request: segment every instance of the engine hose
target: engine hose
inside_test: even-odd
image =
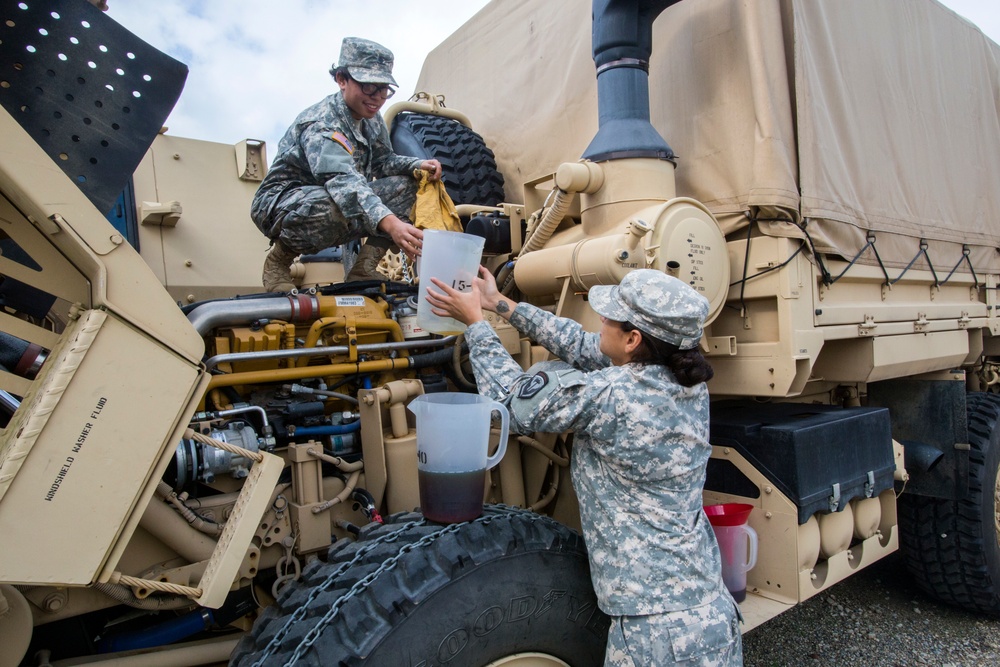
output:
[[[516,285],[513,272],[510,272],[506,277],[505,281],[498,288],[501,294],[506,297],[510,297]]]
[[[498,270],[495,276],[495,281],[498,286],[499,292],[504,296],[509,296],[513,286],[514,286],[513,269],[515,263],[512,261],[508,261]]]
[[[98,642],[98,652],[105,653],[150,648],[172,643],[196,634],[209,628],[214,622],[213,612],[209,609],[201,608],[149,628],[104,638]]]
[[[293,384],[289,387],[289,391],[294,394],[310,395],[314,395],[326,398],[336,398],[357,405],[359,400],[356,397],[341,393],[329,390],[316,389],[298,384]],[[370,378],[366,375],[365,382],[370,385]],[[366,387],[370,390],[370,386]]]
[[[217,523],[208,520],[200,516],[189,507],[179,498],[174,490],[165,482],[161,480],[157,486],[156,495],[172,506],[192,527],[205,534],[210,536],[217,537],[221,535],[223,527]]]
[[[523,256],[530,252],[541,249],[550,238],[566,214],[574,198],[574,194],[556,188],[554,200],[551,206],[544,214],[542,219],[528,237],[519,252],[518,257]]]
[[[356,487],[361,475],[361,470],[357,470],[348,477],[345,487],[337,496],[332,499],[311,507],[312,514],[318,514],[327,510],[336,505],[345,501],[353,492]]]
[[[357,503],[358,507],[370,522],[382,524],[384,520],[377,510],[377,505],[372,494],[363,488],[358,487],[351,493],[351,498]]]
[[[347,424],[335,425],[331,424],[312,426],[301,426],[295,427],[294,432],[290,432],[290,436],[298,438],[315,436],[338,435],[342,435],[350,433],[355,433],[361,431],[361,421],[360,420]]]
[[[474,381],[470,381],[465,375],[461,367],[461,362],[463,350],[464,334],[459,334],[458,338],[452,352],[452,367],[454,372],[454,376],[453,380],[462,388],[471,391],[477,391],[478,387]]]
[[[410,368],[414,369],[441,366],[451,363],[453,358],[453,350],[449,347],[429,353],[409,357],[410,363]],[[461,347],[460,344],[455,347]],[[460,342],[456,340],[456,343]]]
[[[531,437],[522,435],[517,438],[519,443],[530,447],[549,459],[555,464],[560,467],[566,467],[570,464],[568,457],[561,456],[556,451],[545,448],[539,441]]]
[[[551,483],[549,489],[545,495],[537,501],[527,508],[533,512],[537,512],[550,504],[555,497],[559,487],[559,482],[561,474],[557,468],[553,468],[553,474]],[[557,455],[568,460],[568,452],[566,452],[565,446],[559,441],[556,445],[559,451]]]
[[[507,261],[497,269],[494,275],[495,280],[498,285],[504,283],[513,269],[514,263],[513,261]]]

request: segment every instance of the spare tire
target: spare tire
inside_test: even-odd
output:
[[[327,562],[316,562],[306,569],[299,581],[286,587],[273,607],[267,609],[233,653],[232,664],[240,667],[301,664],[337,666],[461,665],[484,667],[501,660],[505,664],[603,666],[609,619],[597,607],[581,535],[544,516],[504,506],[487,506],[479,520],[445,526],[427,521],[418,513],[396,515],[388,524],[365,527],[356,542],[343,541],[330,549]]]
[[[450,196],[455,204],[470,204],[488,206],[496,206],[504,200],[504,180],[497,168],[494,154],[486,145],[482,137],[470,128],[455,120],[433,115],[413,113],[402,113],[394,118],[390,134],[393,149],[397,154],[439,160],[442,165],[442,179]]]

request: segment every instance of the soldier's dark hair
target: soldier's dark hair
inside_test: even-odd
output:
[[[329,73],[336,81],[338,74],[342,74],[349,79],[351,78],[347,67],[339,67],[331,66]]]
[[[647,334],[629,322],[620,322],[620,326],[624,332],[637,331],[641,334],[641,341],[630,361],[634,363],[651,364],[657,364],[665,366],[673,373],[679,384],[685,387],[691,387],[711,379],[714,375],[714,371],[708,362],[697,348],[682,350],[677,346]]]

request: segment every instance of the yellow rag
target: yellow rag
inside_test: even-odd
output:
[[[418,189],[415,202],[411,212],[411,219],[417,228],[460,232],[464,232],[454,204],[441,180],[433,181],[429,180],[429,172],[422,170],[414,170],[414,176],[419,180]]]

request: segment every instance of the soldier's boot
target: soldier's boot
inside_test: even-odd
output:
[[[364,243],[360,249],[356,261],[345,278],[345,282],[353,282],[369,280],[374,280],[387,281],[387,277],[378,271],[377,268],[387,251],[387,247],[378,247],[370,243]]]
[[[295,288],[290,270],[290,266],[298,253],[290,250],[279,240],[275,240],[263,264],[262,282],[266,291],[283,293],[288,292]]]

